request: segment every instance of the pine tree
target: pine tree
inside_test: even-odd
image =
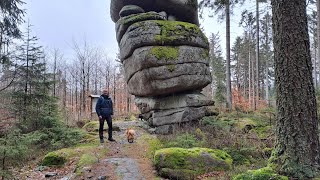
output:
[[[19,25],[24,22],[23,17],[25,12],[22,8],[21,10],[21,5],[25,3],[24,2],[20,0],[1,0],[0,3],[0,60],[1,58],[0,64],[5,64],[8,59],[4,51],[6,45],[7,47],[11,38],[20,38],[21,36],[21,32],[19,28]]]
[[[15,130],[11,130],[10,132],[2,137],[0,137],[0,176],[2,180],[7,179],[13,179],[13,178],[9,169],[8,170],[8,166],[11,166],[17,164],[17,163],[22,161],[28,151],[27,144],[24,137],[19,131]]]
[[[20,47],[20,53],[17,58],[18,58],[20,62],[18,66],[18,75],[17,80],[15,84],[15,90],[13,94],[15,112],[19,121],[18,126],[25,132],[29,132],[37,130],[44,128],[48,128],[53,127],[56,122],[57,124],[57,107],[55,98],[49,95],[49,91],[53,82],[49,79],[53,76],[47,72],[44,53],[41,46],[38,45],[38,39],[34,36],[31,35],[30,25],[28,25],[26,36],[23,39],[23,43]]]
[[[274,64],[273,59],[273,54],[272,47],[271,45],[273,40],[272,37],[271,17],[269,13],[268,13],[260,20],[261,24],[261,63],[262,69],[261,73],[265,75],[260,77],[264,77],[265,81],[265,99],[267,102],[269,106],[270,104],[270,91],[269,93],[270,87],[270,80],[274,78],[273,65]]]
[[[233,7],[238,3],[242,3],[245,1],[243,0],[200,0],[199,5],[200,9],[206,8],[206,7],[211,9],[214,10],[215,14],[219,14],[219,19],[224,19],[225,17],[226,23],[226,89],[227,93],[226,97],[227,101],[227,108],[232,111],[232,97],[231,86],[230,57],[230,14],[232,14]]]
[[[226,79],[224,68],[225,70],[225,61],[222,56],[222,53],[220,43],[220,38],[219,34],[212,34],[209,40],[210,46],[210,66],[212,73],[212,80],[213,78],[212,84],[213,96],[215,100],[215,101],[218,105],[221,104],[226,103],[226,97],[225,99],[226,93],[225,95],[226,90],[226,86],[225,84],[226,82],[225,77]]]

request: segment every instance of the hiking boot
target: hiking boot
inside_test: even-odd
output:
[[[109,141],[113,142],[116,141],[112,138],[108,138]]]
[[[104,143],[104,139],[100,139],[100,143]]]

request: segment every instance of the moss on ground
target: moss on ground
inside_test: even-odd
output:
[[[148,134],[145,134],[141,136],[138,140],[138,142],[147,142],[148,144],[147,157],[153,160],[154,155],[156,151],[162,148],[163,146],[162,142],[157,138]]]
[[[65,158],[62,154],[55,152],[51,152],[47,154],[43,159],[41,165],[46,166],[60,166],[64,165],[64,164],[66,161],[66,156]]]
[[[100,161],[100,158],[104,156],[103,155],[107,153],[107,150],[103,148],[99,147],[99,149],[97,146],[95,150],[94,148],[91,152],[87,152],[83,154],[82,154],[77,164],[76,174],[78,174],[78,175],[82,173],[82,169],[87,166],[94,164]]]
[[[255,127],[253,131],[257,133],[256,134],[260,137],[258,138],[267,138],[272,132],[272,126],[258,126],[260,127]]]
[[[41,165],[50,166],[62,166],[64,163],[73,159],[77,159],[80,157],[77,164],[77,174],[81,173],[82,166],[83,167],[87,165],[90,165],[98,161],[100,157],[107,153],[108,149],[107,149],[103,147],[99,147],[99,143],[96,139],[96,142],[90,144],[80,145],[76,147],[62,149],[48,153],[43,159]]]
[[[181,169],[186,170],[190,170],[195,171],[195,175],[198,175],[207,172],[221,170],[227,170],[231,168],[232,162],[231,156],[224,151],[215,149],[201,148],[194,148],[189,149],[179,148],[167,148],[158,150],[155,154],[154,159],[155,164],[158,169],[169,168],[167,169],[177,170]]]
[[[232,179],[235,180],[271,180],[269,179],[276,180],[288,180],[288,177],[277,174],[269,167],[265,167],[257,170],[250,170],[244,173],[237,175]]]
[[[226,152],[231,156],[233,160],[233,164],[236,165],[250,165],[251,161],[250,163],[250,157],[245,155],[246,154],[240,153],[242,152],[236,149],[225,149]]]

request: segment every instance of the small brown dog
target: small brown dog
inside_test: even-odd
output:
[[[127,139],[129,143],[133,143],[134,138],[135,134],[135,131],[133,129],[129,128],[127,128],[126,133]]]

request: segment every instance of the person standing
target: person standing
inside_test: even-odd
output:
[[[108,127],[108,140],[111,141],[115,141],[112,137],[112,122],[113,108],[113,104],[111,98],[109,97],[109,93],[108,89],[103,89],[102,94],[97,101],[95,109],[96,109],[96,112],[99,118],[99,133],[100,143],[104,143],[103,131],[105,119],[107,121]]]

